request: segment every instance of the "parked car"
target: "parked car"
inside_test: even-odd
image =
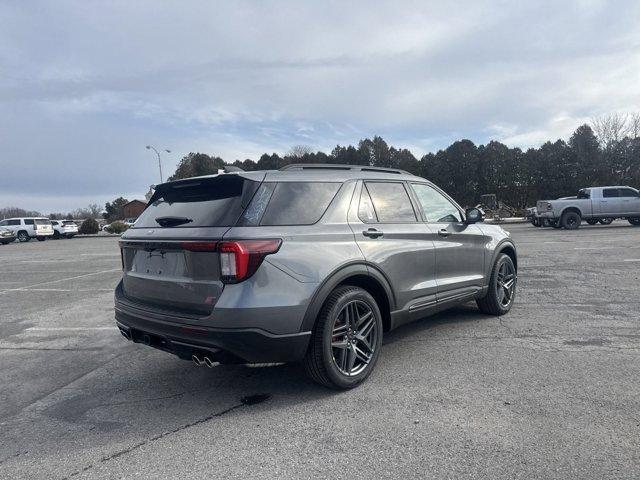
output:
[[[338,389],[351,388],[366,379],[377,363],[384,333],[406,323],[474,299],[485,314],[502,315],[511,310],[516,294],[517,252],[510,235],[499,226],[479,223],[482,214],[475,208],[465,210],[431,182],[400,170],[340,165],[291,165],[281,170],[231,173],[174,181],[157,186],[150,203],[135,225],[124,233],[120,242],[124,274],[115,291],[115,315],[118,328],[127,339],[142,343],[210,367],[220,363],[261,363],[302,361],[310,377],[318,383]]]
[[[135,218],[127,218],[123,220],[117,220],[112,223],[119,222],[123,223],[129,227],[132,227],[135,223],[137,219]],[[102,226],[101,230],[107,232],[109,231],[109,227],[113,224],[109,223]]]
[[[78,226],[74,221],[70,220],[51,220],[54,231],[53,237],[56,239],[63,238],[69,238],[69,239],[78,234]]]
[[[16,240],[16,236],[14,232],[11,230],[5,227],[0,227],[0,244],[5,245],[9,243],[11,243]]]
[[[40,241],[44,241],[47,237],[53,237],[54,231],[50,220],[46,218],[11,218],[0,221],[0,227],[4,227],[14,232],[19,242],[28,242],[31,238],[35,238]]]
[[[626,186],[610,186],[606,187],[596,187],[580,189],[576,198],[571,197],[566,199],[538,201],[536,207],[539,221],[547,220],[556,226],[568,229],[578,229],[583,219],[592,224],[598,222],[606,224],[610,223],[616,218],[625,218],[633,225],[640,226],[640,193],[636,189]]]

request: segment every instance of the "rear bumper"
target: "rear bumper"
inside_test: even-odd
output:
[[[176,355],[181,358],[189,360],[193,354],[206,354],[215,361],[222,363],[257,363],[292,362],[301,360],[305,355],[310,337],[310,331],[286,335],[275,335],[260,329],[223,329],[191,325],[153,318],[142,311],[135,311],[120,304],[116,301],[115,313],[116,323],[122,334],[129,339],[137,343],[142,343]]]

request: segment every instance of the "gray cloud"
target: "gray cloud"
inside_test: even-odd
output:
[[[143,147],[149,142],[176,152],[165,159],[165,170],[171,170],[180,157],[190,151],[204,151],[232,159],[254,157],[265,151],[283,152],[298,142],[325,149],[379,133],[396,145],[409,147],[417,154],[443,147],[462,136],[483,143],[492,137],[522,147],[569,135],[579,124],[603,112],[640,110],[640,29],[640,5],[636,2],[542,2],[525,6],[510,2],[249,2],[89,2],[0,3],[0,205],[17,204],[46,211],[75,208],[90,199],[102,202],[122,193],[141,196],[157,177],[154,159]]]

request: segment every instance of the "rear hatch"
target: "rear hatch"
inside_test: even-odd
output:
[[[36,234],[53,234],[53,227],[50,220],[42,218],[35,218],[34,221],[34,229],[36,232]]]
[[[244,212],[264,177],[264,173],[222,174],[222,175],[177,181],[158,186],[146,209],[131,228],[123,235],[121,243],[123,266],[123,294],[126,299],[148,309],[168,311],[190,315],[201,316],[210,314],[222,292],[224,285],[221,280],[220,257],[217,251],[217,243]]]

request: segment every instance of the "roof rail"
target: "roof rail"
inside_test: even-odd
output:
[[[332,170],[355,171],[381,172],[386,173],[390,173],[411,175],[410,173],[404,170],[391,168],[377,167],[365,165],[332,164],[291,164],[280,168],[280,171],[291,170]]]

